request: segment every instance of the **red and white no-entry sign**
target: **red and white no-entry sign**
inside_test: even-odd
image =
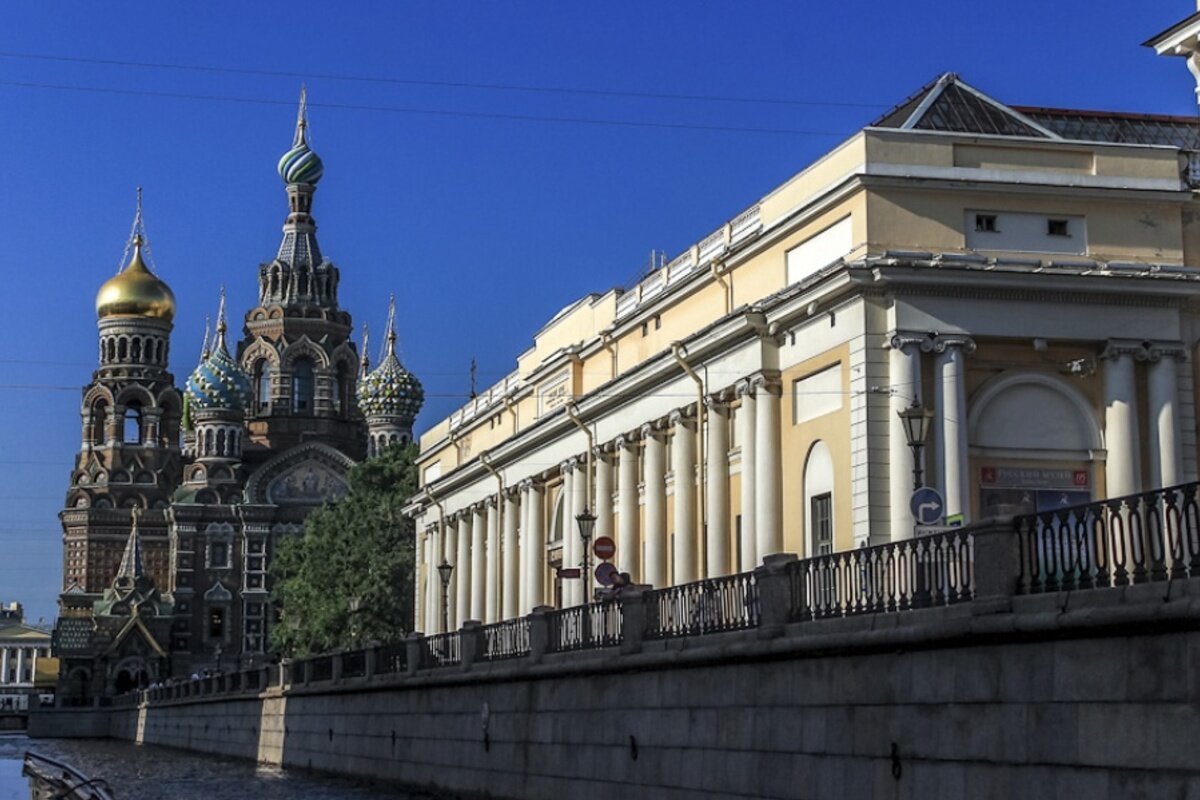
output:
[[[596,557],[605,560],[611,559],[615,554],[615,543],[610,537],[602,536],[594,540],[593,551]]]

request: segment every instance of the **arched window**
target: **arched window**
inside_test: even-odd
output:
[[[255,404],[255,409],[261,413],[269,412],[271,403],[271,371],[269,362],[265,359],[261,359],[255,363],[254,370]]]
[[[91,419],[91,428],[90,439],[97,444],[102,444],[106,442],[106,432],[108,413],[108,406],[106,402],[102,400],[93,405]]]
[[[142,341],[140,337],[134,337],[131,341],[131,360],[136,363],[141,361],[142,351]]]
[[[124,337],[120,337],[118,341],[117,356],[121,361],[125,361],[127,354],[127,339]]]
[[[142,441],[142,411],[140,406],[135,404],[127,407],[124,416],[123,441],[128,444],[140,444]]]
[[[806,548],[810,556],[824,555],[834,551],[834,469],[830,449],[824,441],[817,441],[810,449],[804,471],[804,489],[806,524],[805,529],[807,536]]]
[[[312,363],[306,358],[300,358],[293,364],[292,391],[292,409],[294,413],[307,415],[312,413],[313,409],[314,389],[314,375]]]
[[[216,455],[222,456],[226,455],[226,432],[223,428],[217,431],[216,448]]]

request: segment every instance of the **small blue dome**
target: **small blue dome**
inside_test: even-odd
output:
[[[252,388],[250,379],[231,357],[225,347],[222,340],[212,354],[202,360],[186,381],[185,392],[192,408],[198,410],[218,409],[242,412],[250,405]]]
[[[280,158],[277,169],[281,178],[288,184],[310,184],[315,185],[323,175],[323,163],[317,154],[309,148],[307,141],[302,141],[290,149]]]
[[[361,379],[358,386],[359,407],[366,417],[392,417],[410,422],[415,419],[423,404],[424,396],[423,388],[417,378],[404,368],[393,352],[389,352],[379,366]]]

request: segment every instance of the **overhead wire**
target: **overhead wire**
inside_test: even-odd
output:
[[[504,113],[338,103],[318,103],[309,101],[308,108],[318,108],[474,119],[491,119],[526,122],[536,122],[693,131],[827,137],[843,138],[848,132],[799,129],[733,126],[578,117]],[[131,96],[293,107],[295,101],[203,94],[61,84],[38,82],[0,80],[0,86]]]
[[[586,87],[555,87],[519,84],[492,83],[321,73],[224,66],[108,59],[8,51],[0,51],[0,57],[16,59],[212,73],[331,80],[337,81],[445,88],[460,88],[518,92],[649,99],[775,105],[862,108],[886,108],[887,104],[850,101],[837,101],[782,98],[765,98],[606,89]]]

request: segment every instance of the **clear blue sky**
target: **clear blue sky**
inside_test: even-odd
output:
[[[0,17],[0,138],[0,230],[6,289],[0,359],[0,600],[23,600],[32,618],[53,618],[60,579],[60,510],[79,437],[78,392],[96,364],[95,290],[117,268],[131,221],[136,186],[144,185],[147,227],[159,271],[180,302],[170,361],[179,384],[196,362],[205,314],[214,312],[219,284],[226,283],[235,320],[255,301],[257,265],[274,255],[286,204],[273,164],[290,142],[300,75],[308,76],[313,144],[327,166],[314,206],[324,252],[342,268],[341,301],[357,321],[382,328],[388,292],[396,291],[403,356],[429,393],[417,428],[426,427],[466,401],[469,360],[476,357],[483,387],[510,371],[535,330],[563,305],[586,292],[630,283],[654,248],[675,255],[939,73],[948,70],[1009,103],[1195,114],[1191,81],[1181,61],[1158,58],[1138,43],[1195,10],[1189,0],[868,2],[326,3],[288,3],[6,3]],[[585,124],[328,107],[324,105],[805,131],[801,134]],[[677,96],[656,98],[338,80],[330,74],[461,84],[498,84]],[[285,72],[276,76],[17,58],[13,53]],[[823,105],[688,100],[679,95],[806,101]],[[147,96],[138,92],[246,98],[268,103]],[[78,92],[48,86],[89,87],[117,92]]]

